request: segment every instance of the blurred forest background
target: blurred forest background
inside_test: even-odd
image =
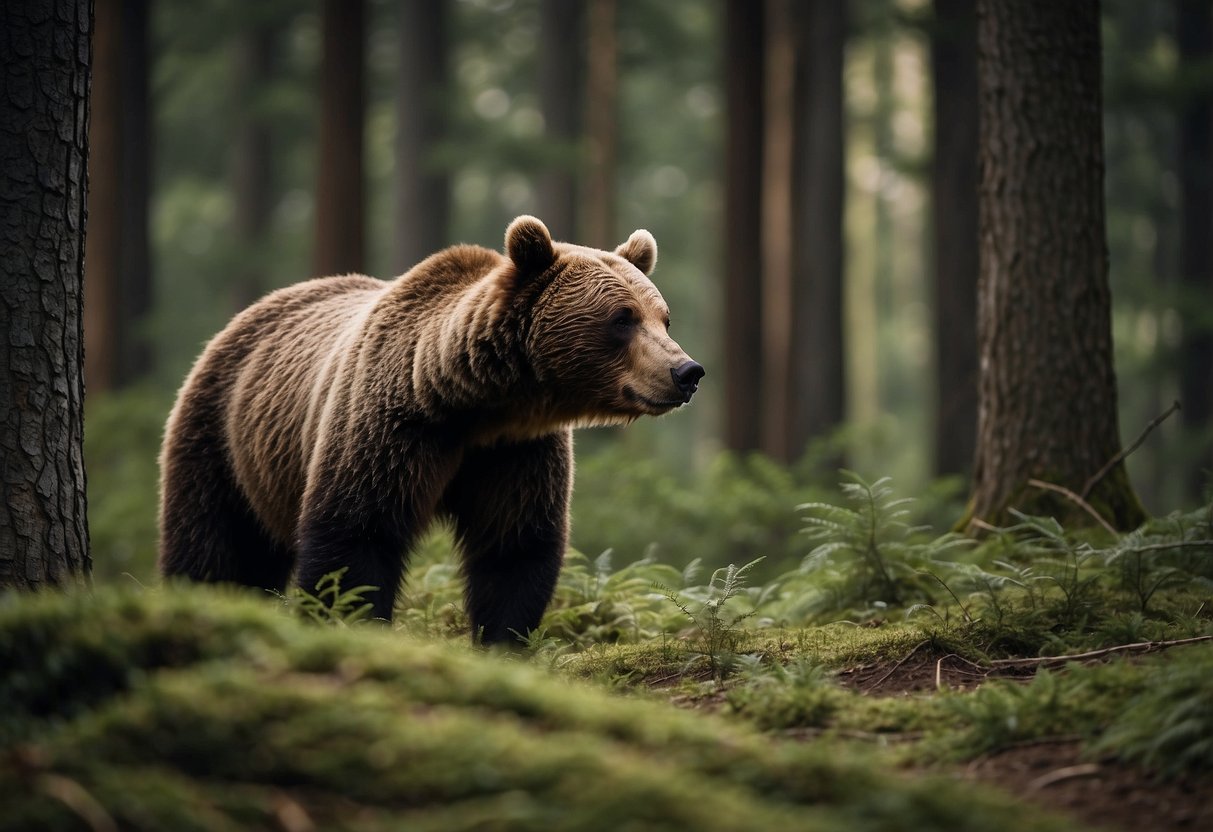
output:
[[[798,561],[808,549],[794,506],[835,489],[840,463],[869,477],[888,476],[942,526],[959,517],[973,452],[976,405],[977,115],[972,4],[957,0],[868,0],[805,4],[782,0],[305,0],[96,0],[86,281],[86,455],[95,575],[151,579],[155,554],[156,454],[173,393],[203,345],[235,312],[273,288],[322,274],[358,271],[388,279],[447,243],[473,242],[499,249],[506,224],[519,213],[537,214],[561,238],[611,248],[640,226],[654,233],[662,253],[654,278],[673,311],[673,334],[709,372],[692,406],[659,421],[579,434],[573,544],[591,557],[612,546],[620,563],[652,553],[677,565],[699,556],[713,566],[766,554],[772,572]],[[1128,458],[1133,482],[1146,508],[1157,513],[1199,504],[1211,461],[1210,342],[1213,337],[1213,72],[1209,2],[1104,0],[1103,22],[1107,221],[1121,431],[1126,444],[1178,398],[1185,406]]]

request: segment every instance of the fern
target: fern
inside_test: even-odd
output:
[[[660,584],[655,585],[662,595],[672,603],[691,621],[695,628],[694,657],[689,665],[705,659],[714,679],[720,682],[736,661],[736,647],[740,637],[739,624],[757,613],[755,608],[743,613],[734,613],[725,608],[729,601],[743,593],[746,578],[751,569],[764,559],[760,557],[740,567],[732,564],[714,571],[698,602],[698,609],[692,609],[691,604],[696,601],[685,601],[672,589]]]
[[[342,590],[341,581],[349,567],[345,567],[325,575],[317,582],[314,594],[298,588],[283,598],[286,605],[306,619],[319,623],[340,626],[347,626],[368,620],[373,604],[363,599],[366,594],[377,590],[377,587],[364,585]]]

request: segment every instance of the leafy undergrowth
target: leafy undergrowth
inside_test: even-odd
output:
[[[868,756],[766,738],[740,725],[606,693],[521,662],[372,627],[317,627],[260,600],[200,589],[104,590],[6,598],[0,609],[0,704],[0,829],[232,829],[236,828],[469,829],[1044,829],[1065,827],[948,780],[909,780],[883,772]]]

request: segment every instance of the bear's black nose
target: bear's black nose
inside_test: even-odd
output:
[[[671,376],[676,386],[684,397],[684,401],[688,401],[696,390],[698,382],[705,374],[704,368],[694,360],[690,360],[671,370]]]

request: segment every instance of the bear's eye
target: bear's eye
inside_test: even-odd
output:
[[[621,331],[629,331],[636,323],[635,314],[631,308],[625,308],[616,312],[611,319],[611,324],[614,329]]]

